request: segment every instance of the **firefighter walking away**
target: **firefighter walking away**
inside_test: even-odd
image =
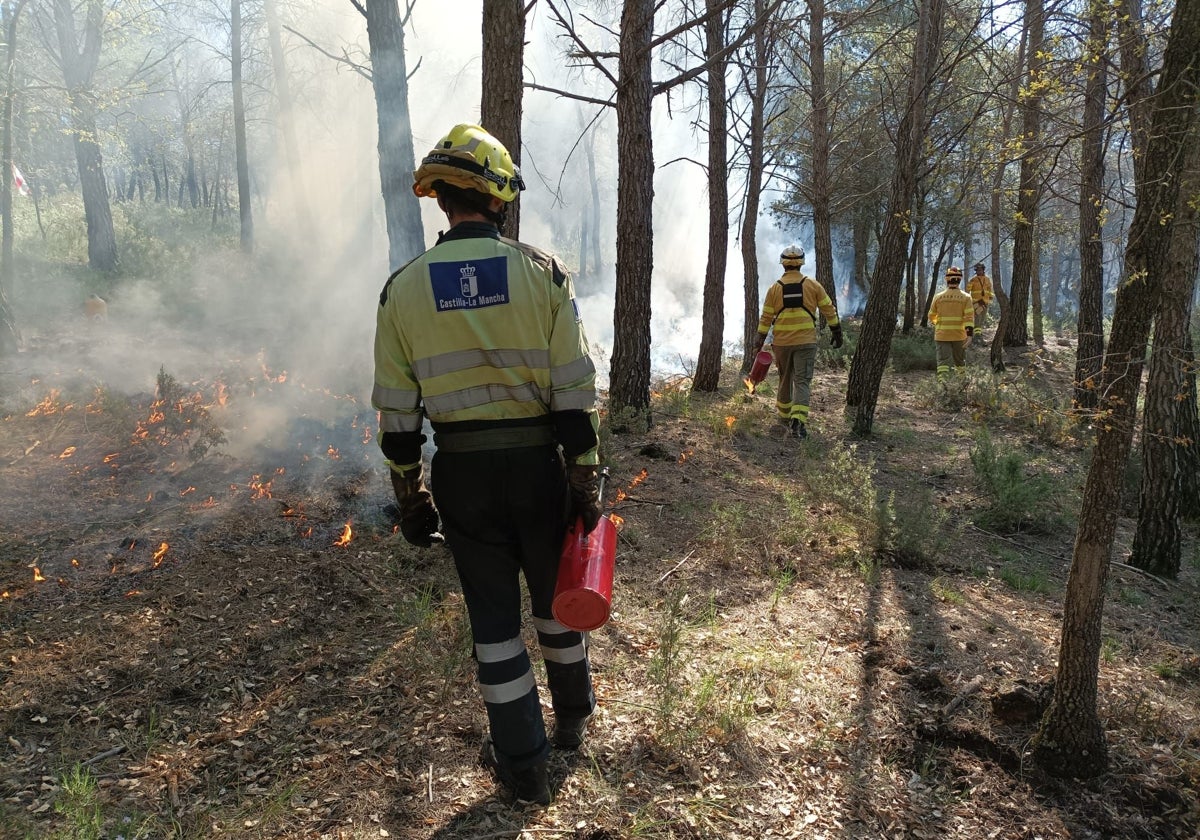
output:
[[[433,247],[391,276],[380,295],[376,329],[373,404],[380,414],[380,440],[401,514],[401,530],[407,542],[427,547],[444,538],[455,563],[470,621],[478,682],[490,726],[483,759],[519,802],[549,804],[553,794],[546,766],[551,747],[579,748],[595,706],[585,635],[555,622],[551,611],[561,545],[569,519],[581,516],[589,532],[599,517],[595,369],[568,274],[555,256],[499,235],[507,208],[525,186],[509,153],[496,138],[477,125],[456,125],[425,157],[414,174],[414,193],[435,199],[450,225]],[[557,727],[548,739],[536,682],[523,636],[520,577],[524,575]],[[422,462],[423,418],[431,421],[434,449],[427,490]]]
[[[935,296],[930,307],[930,320],[933,325],[936,350],[937,379],[944,382],[953,365],[956,371],[965,366],[965,350],[967,339],[974,335],[974,309],[971,296],[961,290],[962,270],[956,266],[950,266],[945,273],[946,288]]]
[[[817,351],[817,325],[816,314],[819,310],[831,327],[831,347],[840,348],[843,342],[842,331],[836,308],[823,287],[816,280],[800,272],[804,262],[804,251],[795,246],[789,246],[782,251],[780,259],[784,274],[767,292],[758,327],[758,333],[752,356],[761,351],[769,332],[773,331],[772,349],[779,369],[780,381],[776,403],[778,416],[793,437],[806,438],[810,410],[811,388]]]

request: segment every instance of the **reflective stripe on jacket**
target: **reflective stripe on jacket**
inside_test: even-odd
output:
[[[456,226],[429,250],[391,276],[380,297],[374,350],[375,375],[372,405],[379,410],[381,433],[419,433],[425,415],[436,425],[446,423],[492,424],[527,423],[557,412],[583,413],[596,426],[595,369],[577,309],[570,278],[556,258],[535,248],[500,237],[494,226],[468,222]],[[595,446],[578,458],[579,463],[595,463]]]
[[[823,287],[814,279],[803,274],[797,270],[787,270],[781,278],[768,289],[758,327],[758,334],[765,336],[774,327],[774,346],[797,346],[815,344],[817,340],[815,314],[819,308],[830,326],[839,326],[839,320],[836,308]],[[785,305],[785,286],[793,286],[803,284],[802,306]]]
[[[930,310],[930,321],[935,326],[934,335],[936,341],[959,341],[967,339],[965,328],[974,326],[974,312],[971,297],[959,289],[950,287],[945,289],[934,297]]]

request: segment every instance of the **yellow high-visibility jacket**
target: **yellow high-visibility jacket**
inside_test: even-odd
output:
[[[803,274],[797,270],[786,270],[780,280],[768,289],[758,327],[758,334],[765,337],[774,325],[773,345],[783,347],[815,344],[817,340],[815,316],[818,308],[830,326],[840,326],[836,308],[823,287],[814,279]]]
[[[990,304],[994,297],[992,283],[987,274],[971,276],[966,285],[966,290],[975,304],[981,302],[986,306]]]
[[[422,417],[427,415],[436,432],[477,431],[498,428],[549,426],[569,462],[597,464],[595,368],[575,301],[570,277],[554,256],[501,236],[494,225],[465,221],[442,235],[436,245],[391,276],[380,295],[374,347],[375,371],[372,404],[380,412],[380,442],[391,467],[403,471],[420,462]]]
[[[930,320],[935,328],[935,341],[961,341],[966,339],[966,327],[974,327],[974,312],[971,296],[957,288],[948,287],[934,297],[930,310]]]

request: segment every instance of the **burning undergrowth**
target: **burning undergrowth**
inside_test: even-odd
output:
[[[361,528],[391,529],[384,513],[368,499],[379,456],[374,440],[375,412],[352,396],[307,386],[284,371],[271,369],[260,355],[251,366],[233,363],[212,377],[183,383],[165,368],[159,371],[153,392],[121,394],[103,385],[83,386],[67,377],[31,378],[22,403],[1,414],[0,463],[7,491],[0,500],[0,521],[11,524],[0,533],[0,548],[10,560],[0,570],[0,597],[10,598],[33,587],[67,588],[98,576],[123,579],[171,564],[185,563],[214,547],[265,542],[347,546]]]

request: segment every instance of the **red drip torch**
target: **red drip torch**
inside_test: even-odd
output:
[[[556,588],[552,604],[552,614],[558,622],[569,629],[582,632],[598,629],[608,620],[611,606],[617,538],[616,526],[607,515],[601,515],[591,532],[584,534],[582,518],[578,517],[568,528],[562,548]],[[599,496],[602,501],[604,487],[609,471],[607,467],[600,471]]]
[[[762,382],[765,378],[770,369],[773,359],[771,351],[764,349],[758,352],[753,365],[747,378],[748,387],[752,393],[756,386]]]

